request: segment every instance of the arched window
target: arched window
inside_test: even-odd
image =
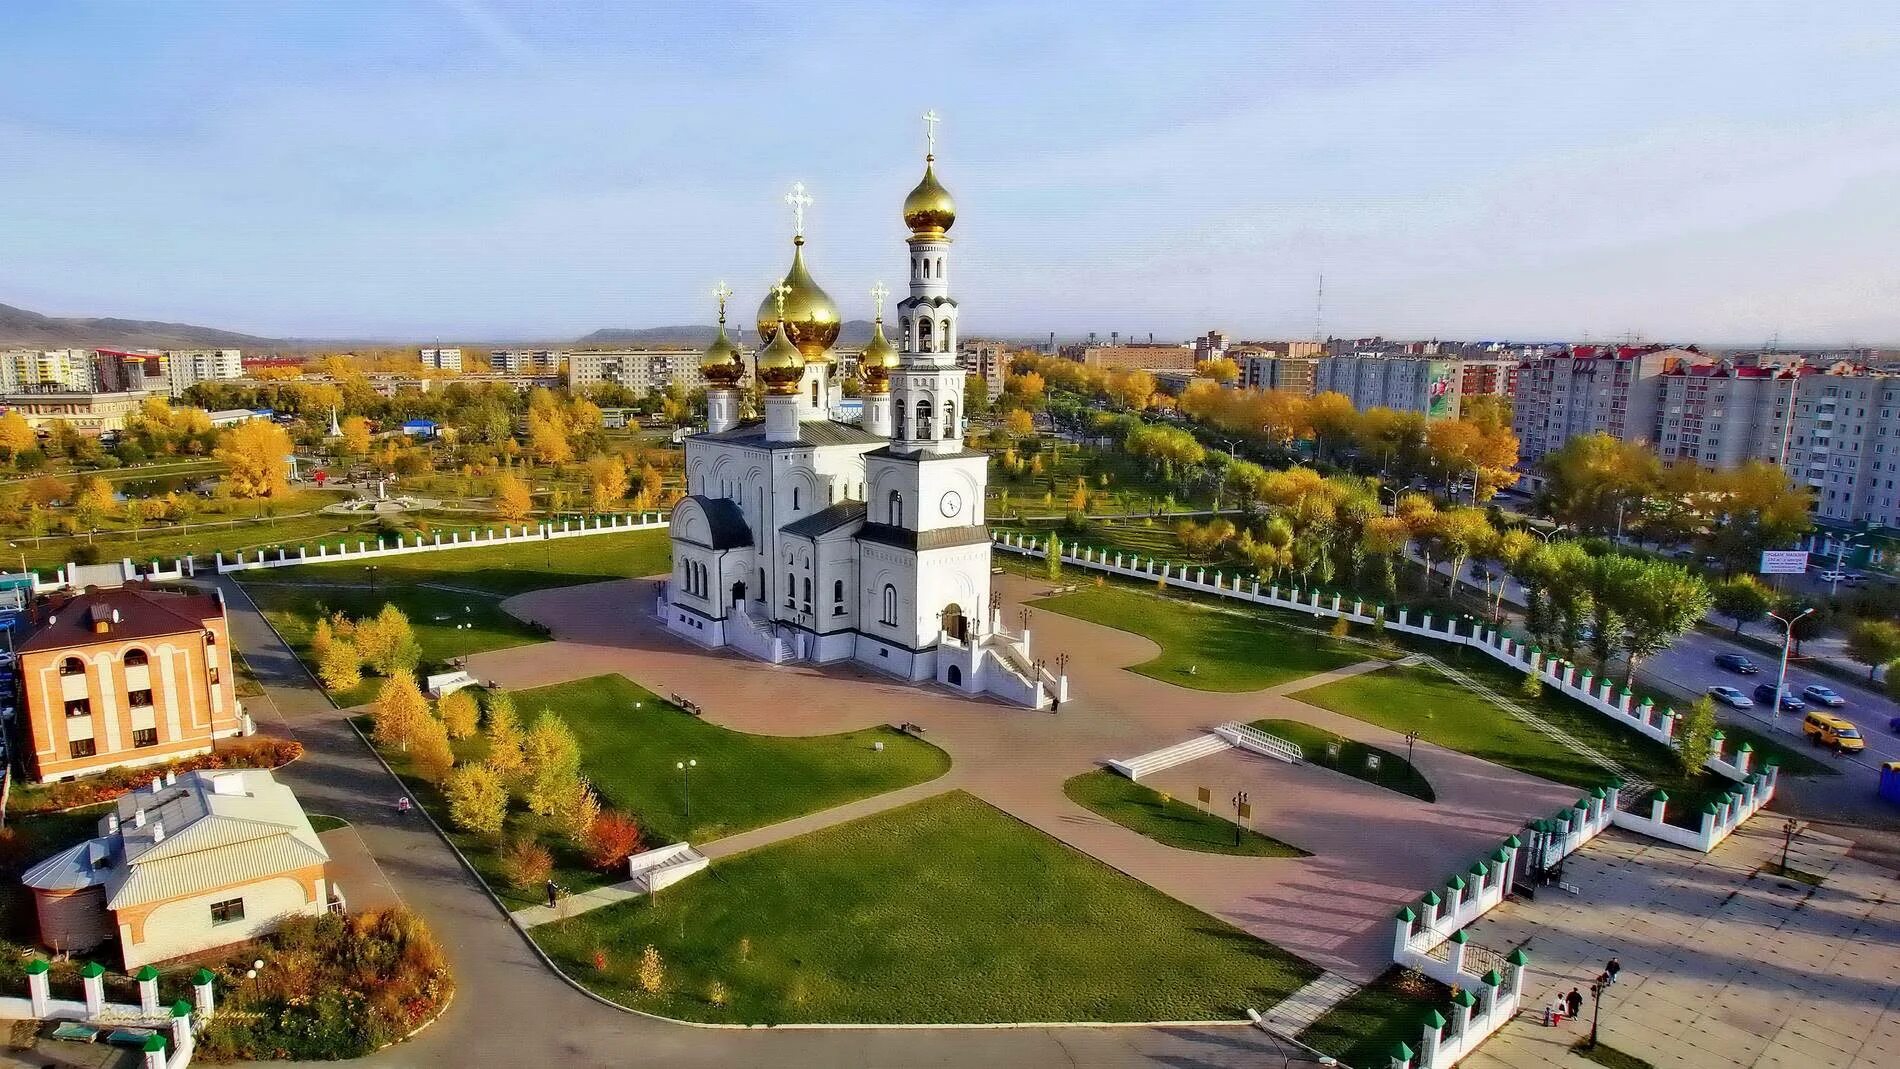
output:
[[[796,577],[793,572],[787,571],[786,594],[786,600],[785,604],[787,608],[796,608]]]
[[[83,675],[85,670],[83,661],[76,657],[69,657],[61,661],[58,674],[65,676]]]
[[[907,420],[906,411],[902,405],[897,405],[895,409],[895,438],[902,439],[906,438]]]
[[[834,615],[844,615],[846,611],[845,600],[845,586],[842,579],[834,580]]]
[[[943,425],[941,429],[942,437],[946,439],[955,438],[957,430],[957,425],[954,401],[945,400],[943,408]]]
[[[767,601],[768,597],[766,586],[765,570],[762,567],[758,569],[758,585],[757,600],[763,603]]]
[[[932,343],[932,321],[926,317],[919,317],[918,322],[919,333],[917,351],[922,352],[931,351]]]
[[[930,271],[930,262],[928,258],[923,259],[923,269],[922,276],[925,280],[931,278]]]
[[[897,623],[897,592],[894,585],[888,584],[883,589],[881,622],[894,627]]]
[[[136,667],[149,665],[149,656],[143,649],[135,648],[124,654],[123,662],[126,667]]]
[[[927,400],[919,400],[916,405],[915,417],[916,421],[915,434],[918,439],[925,440],[932,438],[931,419],[931,406]]]
[[[792,489],[792,508],[795,512],[800,510],[800,488],[795,485]]]
[[[941,321],[938,340],[938,352],[950,352],[952,334],[950,321],[946,318]]]
[[[802,578],[802,611],[809,614],[812,610],[812,584],[809,576]]]
[[[889,525],[902,527],[904,521],[903,512],[903,501],[900,491],[894,489],[890,493],[888,501],[888,507]]]
[[[914,348],[914,340],[911,335],[912,325],[910,317],[900,317],[900,335],[903,340],[903,344],[908,348]]]
[[[943,259],[941,256],[936,259],[936,273],[938,278],[942,280],[944,273],[944,264]]]
[[[818,407],[820,402],[819,397],[819,385],[817,379],[815,378],[810,381],[810,397],[811,403],[814,408]]]

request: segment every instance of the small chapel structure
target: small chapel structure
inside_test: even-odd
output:
[[[871,290],[876,306],[873,336],[860,361],[862,416],[856,423],[832,418],[840,311],[805,267],[804,211],[813,201],[799,184],[787,198],[795,216],[791,268],[758,307],[756,375],[763,392],[762,419],[741,419],[745,364],[725,331],[726,286],[718,288],[720,331],[701,362],[708,386],[706,429],[684,440],[687,495],[674,509],[671,526],[672,572],[659,597],[658,612],[671,632],[708,647],[726,647],[772,663],[856,661],[897,677],[1034,707],[1047,706],[1067,684],[1030,657],[1028,635],[1006,633],[990,589],[991,541],[984,514],[988,456],[964,444],[964,373],[956,358],[958,305],[950,293],[948,267],[955,205],[934,173],[934,112],[924,175],[902,205],[909,250],[909,295],[898,303],[898,344],[884,333],[882,284]]]

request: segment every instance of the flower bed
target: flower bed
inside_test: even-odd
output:
[[[276,768],[302,757],[303,747],[299,742],[264,735],[219,741],[209,753],[162,764],[130,768],[114,769],[66,782],[22,786],[13,792],[8,807],[12,813],[27,815],[61,811],[110,801],[145,787],[162,774],[225,768]]]

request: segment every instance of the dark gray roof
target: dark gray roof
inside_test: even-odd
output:
[[[739,506],[731,500],[691,494],[690,500],[699,504],[706,514],[710,530],[711,549],[720,550],[752,545],[753,541],[751,533]]]
[[[857,425],[830,420],[814,421],[802,421],[799,425],[799,438],[794,441],[767,441],[764,421],[756,420],[742,423],[726,431],[701,433],[695,437],[765,449],[771,449],[880,443],[887,440],[882,436],[874,434]]]
[[[865,502],[847,500],[830,506],[816,513],[785,525],[780,529],[786,534],[811,539],[863,520],[866,514]]]
[[[898,303],[898,308],[906,310],[927,304],[933,307],[941,307],[947,305],[951,307],[958,307],[957,301],[953,298],[946,296],[939,296],[935,297],[908,297]]]
[[[945,460],[975,458],[987,458],[988,454],[977,450],[964,449],[953,452],[934,452],[927,450],[899,451],[888,445],[869,452],[865,455],[917,461]]]
[[[990,535],[986,525],[952,527],[920,532],[885,524],[866,523],[857,535],[859,540],[904,548],[913,551],[955,547],[990,542]]]

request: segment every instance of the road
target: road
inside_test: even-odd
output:
[[[765,1065],[793,1069],[844,1069],[899,1066],[1028,1069],[1065,1065],[1135,1069],[1308,1065],[1286,1045],[1252,1028],[1231,1026],[944,1028],[709,1028],[685,1025],[620,1010],[579,991],[552,971],[419,810],[399,815],[392,804],[401,789],[318,689],[234,580],[220,576],[234,642],[265,687],[265,696],[246,701],[263,730],[297,738],[307,754],[279,774],[309,808],[343,817],[354,824],[404,902],[428,921],[452,963],[459,991],[443,1017],[415,1038],[364,1059],[376,1065],[408,1067],[487,1067],[560,1066],[583,1069],[641,1063],[689,1069]]]

